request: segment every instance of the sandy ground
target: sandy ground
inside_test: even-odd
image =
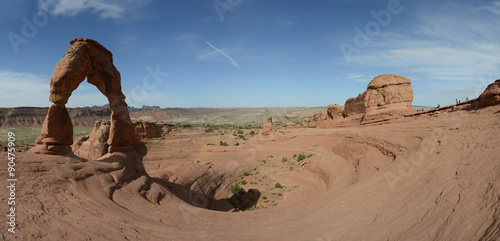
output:
[[[234,147],[236,140],[229,134],[225,135],[186,133],[148,141],[148,152],[142,160],[150,176],[142,176],[122,186],[110,196],[107,185],[109,176],[93,169],[94,161],[83,162],[75,158],[18,153],[16,169],[16,234],[8,232],[7,218],[4,214],[0,227],[2,240],[310,240],[500,240],[500,105],[476,111],[461,111],[401,120],[369,126],[356,126],[326,129],[314,128],[297,128],[276,132],[270,137],[254,136]],[[237,212],[228,207],[229,186],[245,179],[244,189],[257,191],[256,210]],[[1,190],[2,211],[6,215],[9,190],[3,186]],[[7,170],[7,160],[5,152],[0,160],[0,166]],[[292,156],[302,153],[310,157],[299,162]],[[206,145],[226,140],[229,146]],[[7,172],[1,171],[0,178],[6,186]],[[280,183],[284,188],[276,188],[274,183]]]

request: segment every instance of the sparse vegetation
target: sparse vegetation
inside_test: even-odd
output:
[[[298,155],[297,158],[297,162],[299,162],[306,159],[307,158],[305,154],[303,153],[302,153]]]
[[[266,159],[260,159],[256,161],[260,162],[264,164],[268,164],[266,163],[270,160]]]
[[[234,195],[241,194],[245,192],[245,190],[241,187],[240,187],[238,183],[234,183],[236,184],[231,185],[229,191]]]
[[[221,146],[228,146],[227,142],[221,140],[219,144]]]
[[[277,183],[276,183],[274,187],[277,188],[283,188],[283,187],[279,182]]]

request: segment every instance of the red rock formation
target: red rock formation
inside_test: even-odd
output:
[[[334,104],[332,104],[328,106],[327,112],[327,116],[330,120],[331,119],[343,118],[344,107]]]
[[[32,153],[60,155],[73,155],[71,145],[73,141],[73,133],[71,120],[65,105],[72,93],[86,77],[88,82],[94,85],[108,98],[111,116],[108,141],[108,153],[97,160],[110,165],[102,171],[108,172],[113,178],[116,183],[122,183],[145,171],[140,158],[134,148],[136,143],[134,129],[125,100],[125,96],[122,92],[120,74],[113,64],[112,53],[94,40],[83,38],[78,38],[71,41],[71,45],[66,53],[56,66],[50,81],[50,93],[49,100],[54,103],[50,108],[42,128],[41,134],[36,140],[36,146],[28,151]],[[101,135],[98,139],[105,138]]]
[[[373,117],[386,115],[393,116],[402,113],[406,113],[413,112],[411,108],[413,97],[413,91],[411,85],[411,81],[406,77],[394,75],[383,75],[374,78],[369,84],[366,91],[355,98],[348,99],[345,104],[344,116],[365,115]]]
[[[71,45],[66,53],[56,66],[50,82],[50,95],[49,100],[54,103],[50,108],[42,128],[42,132],[40,136],[36,141],[36,146],[29,151],[33,153],[66,155],[71,153],[72,135],[72,127],[71,120],[65,106],[71,94],[86,77],[89,83],[96,86],[108,99],[110,104],[111,114],[111,124],[108,142],[111,151],[113,146],[133,146],[135,142],[133,127],[125,101],[125,97],[121,90],[121,79],[120,74],[113,64],[112,53],[97,42],[93,40],[82,38],[77,38],[70,42]]]
[[[313,116],[312,121],[314,122],[318,122],[326,120],[326,118],[323,113],[323,112],[320,111],[320,112],[315,113]]]
[[[488,86],[485,90],[477,99],[479,102],[479,108],[481,108],[500,104],[500,78],[493,83],[489,85]]]
[[[109,137],[110,129],[110,121],[96,121],[92,132],[88,136],[80,137],[75,141],[71,147],[74,154],[88,160],[95,160],[103,156],[108,153],[108,145],[107,141]],[[136,141],[140,141],[152,138],[164,136],[172,130],[172,124],[157,124],[150,122],[133,121],[135,127],[134,130]]]
[[[265,124],[263,126],[261,133],[266,136],[271,134],[273,131],[277,131],[276,130],[273,124],[272,117],[268,117]]]
[[[91,134],[87,136],[78,138],[72,145],[72,150],[74,154],[80,157],[84,158],[88,160],[95,160],[107,154],[109,145],[106,143],[109,137],[110,129],[110,121],[96,121],[93,130]]]
[[[158,124],[151,122],[147,122],[135,121],[133,122],[134,126],[134,131],[136,140],[144,140],[152,138],[164,136],[165,135],[172,131],[172,129],[173,125],[169,124],[161,124],[163,123]]]

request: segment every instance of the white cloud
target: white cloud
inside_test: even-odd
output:
[[[364,75],[350,75],[352,76],[347,76],[346,79],[355,79],[365,77]]]
[[[368,76],[362,75],[350,75],[346,77],[345,78],[345,79],[350,80],[356,81],[359,82],[367,82],[371,80],[372,79],[374,78],[369,78]]]
[[[50,105],[49,98],[49,90],[50,86],[49,81],[49,77],[36,75],[27,73],[22,73],[7,71],[0,71],[0,106],[3,107],[36,106],[44,107]]]
[[[491,4],[493,5],[487,6],[476,8],[479,10],[486,10],[490,12],[495,14],[500,15],[500,1],[496,1]]]
[[[52,8],[51,6],[51,13],[55,15],[75,16],[83,12],[88,11],[92,11],[99,15],[102,19],[111,18],[121,18],[125,11],[124,5],[124,1],[112,0],[80,0],[76,1],[72,0],[58,0]],[[46,1],[39,0],[39,6],[43,8],[42,4],[46,2]],[[135,1],[130,0],[125,2],[125,6]]]
[[[483,11],[475,10],[467,4],[455,4],[452,12],[442,8],[450,7],[437,4],[419,9],[412,21],[406,24],[389,29],[372,40],[371,44],[358,55],[352,57],[353,62],[376,71],[382,71],[397,74],[403,73],[414,76],[416,86],[430,88],[414,94],[418,96],[433,97],[428,99],[443,100],[452,96],[461,96],[466,95],[473,98],[477,88],[484,90],[481,75],[496,75],[500,70],[500,46],[498,42],[500,35],[500,27],[497,23],[497,16],[485,15]],[[493,5],[500,9],[500,2],[496,2]]]

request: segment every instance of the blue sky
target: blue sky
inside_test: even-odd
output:
[[[500,1],[357,0],[142,0],[38,0],[5,0],[0,9],[0,26],[2,37],[0,43],[0,107],[29,106],[49,106],[49,81],[54,67],[67,50],[70,39],[84,37],[96,40],[113,52],[115,65],[121,73],[123,91],[127,97],[126,101],[132,106],[157,105],[164,107],[251,107],[324,106],[335,103],[343,105],[347,99],[363,92],[372,77],[384,74],[402,75],[411,79],[414,92],[414,105],[430,106],[452,104],[456,99],[475,98],[492,82],[500,77]],[[83,82],[67,103],[69,107],[101,105],[108,102],[93,85]]]

